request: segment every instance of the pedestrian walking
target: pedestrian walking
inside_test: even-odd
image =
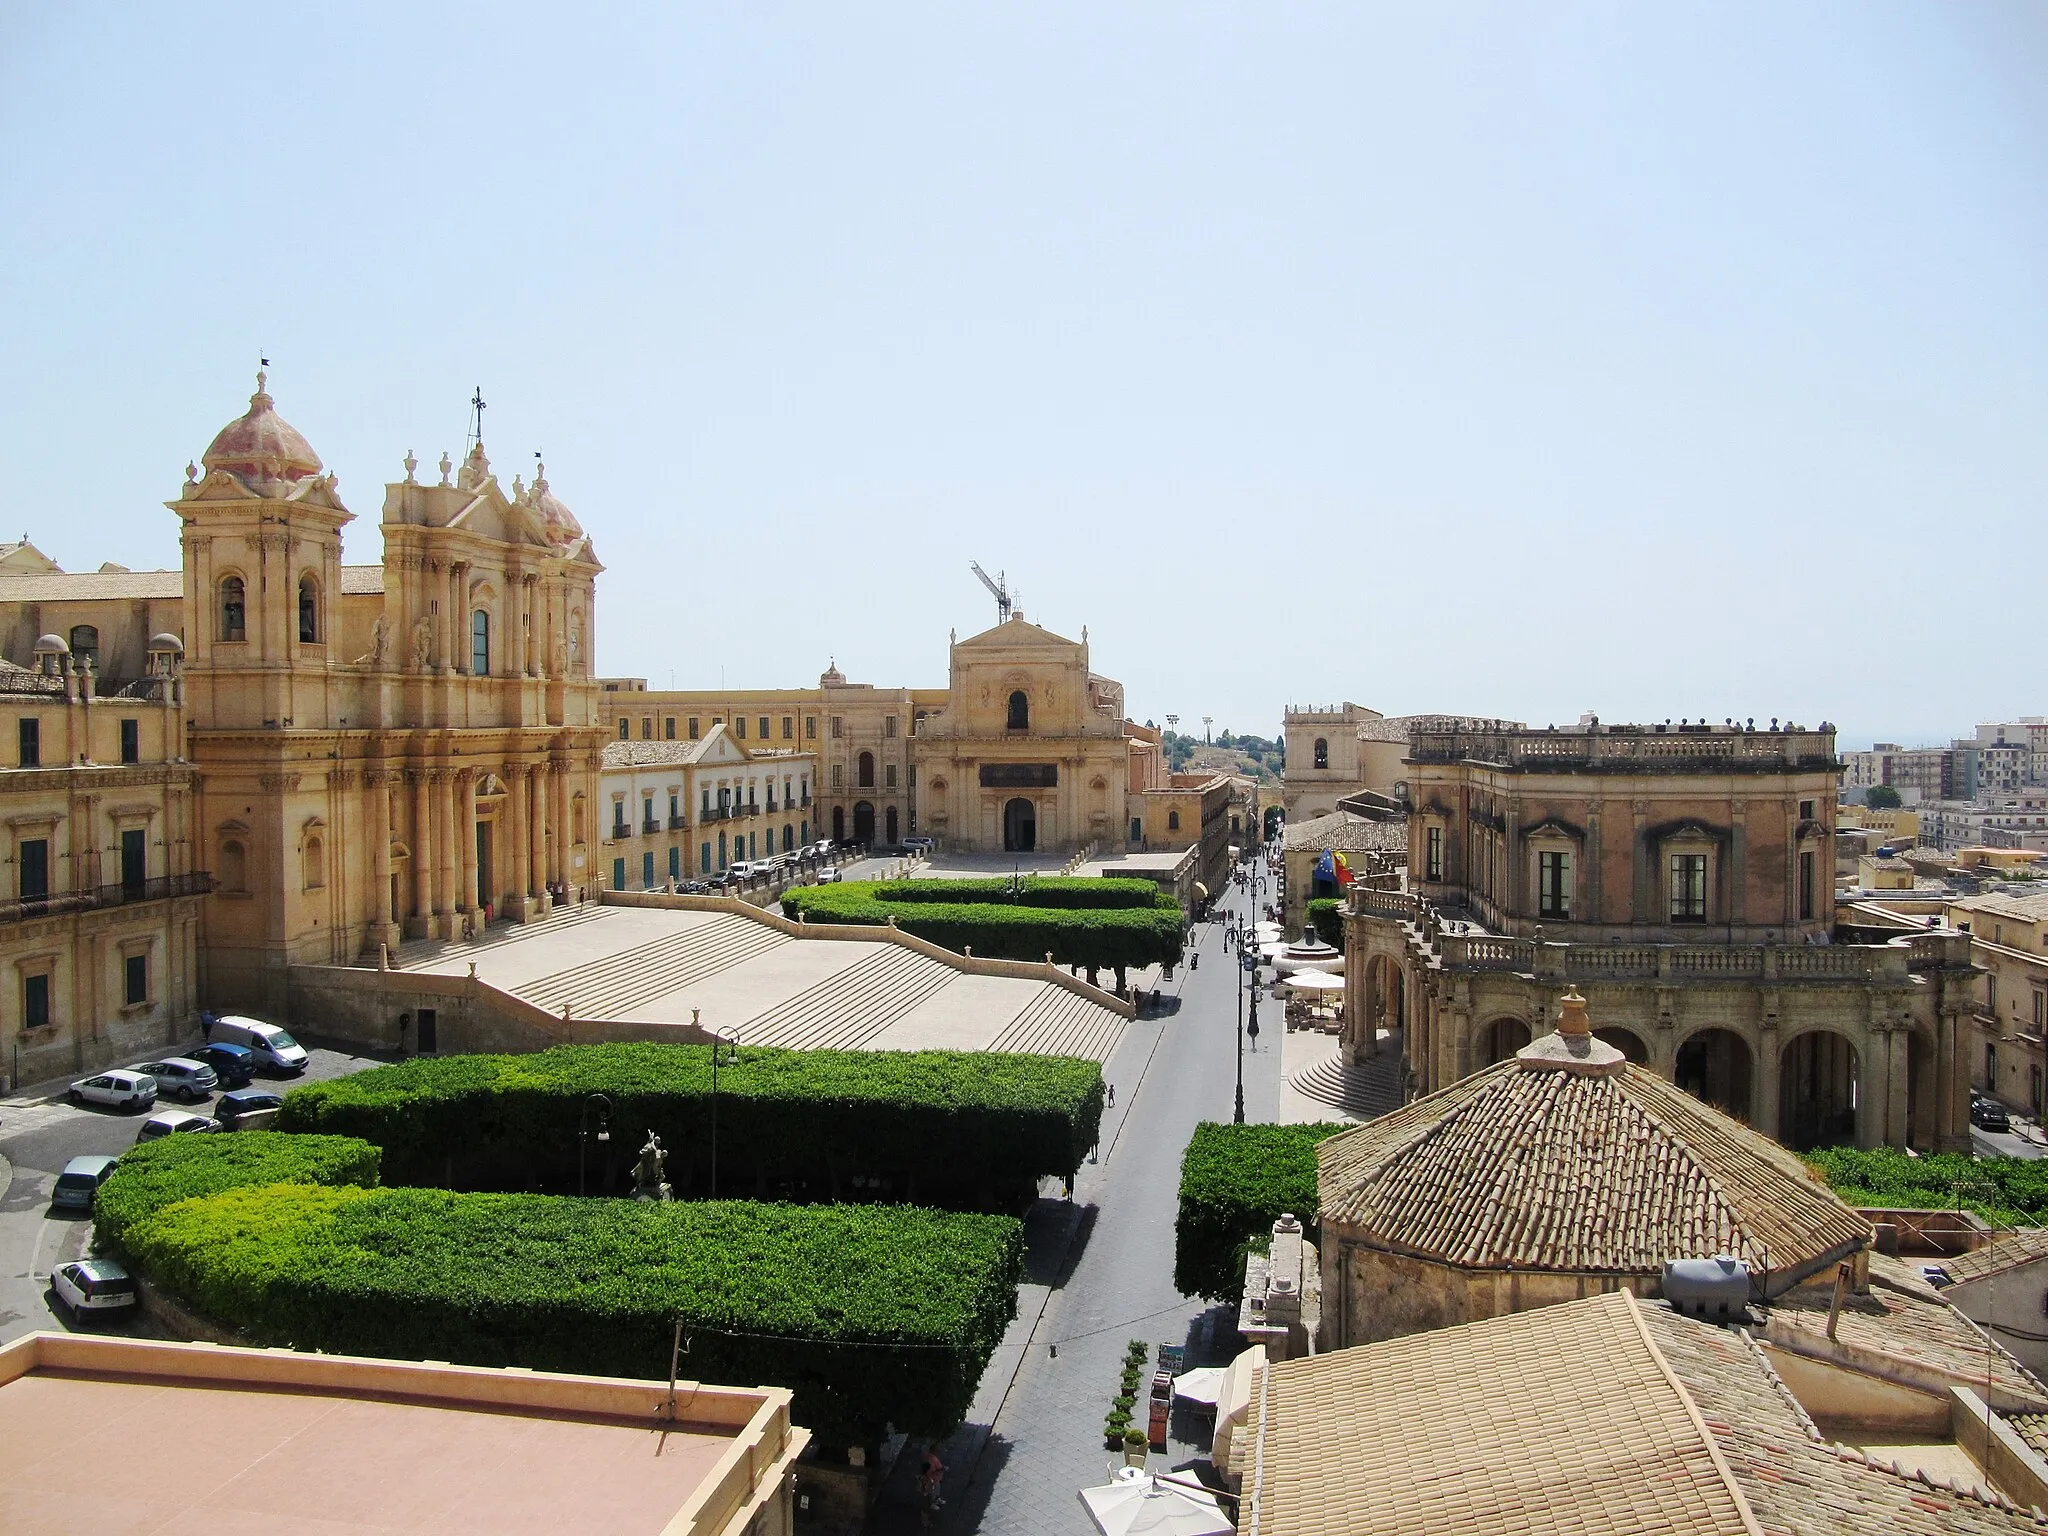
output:
[[[1116,1101],[1116,1092],[1114,1083],[1107,1084],[1107,1101],[1108,1105],[1113,1107]]]
[[[946,1468],[934,1449],[929,1447],[925,1453],[917,1487],[920,1510],[920,1526],[930,1528],[934,1513],[943,1505],[942,1490]]]

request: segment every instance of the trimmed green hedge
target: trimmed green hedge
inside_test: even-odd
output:
[[[1863,1150],[1841,1147],[1820,1149],[1802,1154],[1841,1199],[1854,1206],[1912,1209],[1954,1208],[1958,1203],[1997,1224],[2048,1221],[2048,1161],[2000,1156],[1977,1158],[1965,1153],[1943,1153],[1914,1157],[1894,1148]]]
[[[1012,1316],[1021,1263],[1021,1222],[1006,1217],[877,1206],[802,1207],[727,1201],[657,1205],[618,1200],[350,1187],[304,1182],[258,1183],[277,1168],[237,1154],[244,1140],[288,1144],[315,1139],[276,1133],[166,1139],[191,1146],[167,1169],[144,1157],[103,1186],[101,1222],[136,1268],[200,1310],[267,1343],[334,1352],[653,1378],[668,1375],[673,1323],[684,1321],[684,1377],[737,1384],[769,1382],[793,1388],[795,1418],[833,1445],[876,1444],[890,1423],[913,1434],[945,1434],[965,1415],[987,1361]],[[375,1149],[359,1148],[335,1166],[358,1175]],[[341,1150],[327,1137],[328,1147],[298,1161],[300,1173]]]
[[[1197,1125],[1183,1156],[1175,1234],[1175,1284],[1182,1293],[1232,1303],[1242,1294],[1246,1253],[1271,1233],[1272,1224],[1281,1214],[1293,1213],[1312,1231],[1319,1214],[1316,1144],[1352,1126],[1346,1123],[1274,1124],[1228,1124],[1205,1122]]]
[[[1042,961],[1049,952],[1057,964],[1097,969],[1179,963],[1185,946],[1186,922],[1175,899],[1148,881],[1071,878],[1051,878],[1014,883],[1004,879],[843,883],[793,888],[782,895],[783,911],[806,922],[885,925],[893,918],[899,928],[947,948],[989,958]]]
[[[1317,935],[1323,942],[1341,950],[1347,947],[1343,924],[1343,900],[1335,898],[1318,898],[1307,903],[1307,913]]]
[[[835,1199],[888,1197],[989,1207],[1028,1197],[1042,1176],[1071,1176],[1097,1138],[1105,1088],[1098,1062],[1004,1053],[799,1051],[743,1046],[718,1072],[719,1193]],[[670,1153],[667,1176],[680,1194],[707,1192],[711,1138],[709,1046],[649,1043],[563,1046],[532,1054],[420,1058],[292,1089],[276,1122],[279,1130],[357,1136],[383,1147],[386,1182],[461,1188],[576,1187],[580,1127],[597,1125],[584,1106],[595,1092],[611,1099],[609,1143],[587,1142],[589,1189],[630,1188],[630,1168],[650,1128]]]
[[[375,1186],[379,1181],[381,1151],[366,1141],[342,1136],[287,1136],[268,1131],[252,1131],[225,1135],[177,1135],[138,1145],[121,1156],[112,1174],[97,1192],[94,1204],[94,1233],[101,1250],[124,1256],[127,1232],[138,1222],[173,1203],[247,1186],[289,1184]]]

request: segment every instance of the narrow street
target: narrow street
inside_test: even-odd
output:
[[[1171,1279],[1180,1156],[1197,1122],[1233,1117],[1238,974],[1217,921],[1197,926],[1191,938],[1200,969],[1181,969],[1162,1017],[1135,1020],[1107,1071],[1118,1101],[1105,1117],[1100,1161],[1084,1166],[1075,1187],[1076,1221],[1033,1221],[1034,1246],[1043,1231],[1056,1244],[1063,1224],[1073,1233],[1059,1274],[1037,1272],[1020,1294],[1020,1316],[987,1374],[973,1424],[948,1444],[947,1504],[933,1526],[950,1531],[1070,1533],[1088,1527],[1076,1491],[1104,1480],[1116,1454],[1105,1450],[1102,1425],[1116,1391],[1127,1340],[1162,1341],[1186,1344],[1188,1366],[1225,1360],[1234,1352],[1234,1316],[1178,1293]],[[1280,1081],[1280,1008],[1265,999],[1260,1007],[1261,1039],[1244,1057],[1247,1120],[1273,1119]],[[877,1512],[877,1528],[914,1527],[914,1514],[893,1499]],[[1249,912],[1251,899],[1234,891],[1219,911]],[[1193,1452],[1176,1444],[1155,1465],[1184,1462]]]

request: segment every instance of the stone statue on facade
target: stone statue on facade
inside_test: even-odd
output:
[[[650,1131],[647,1141],[640,1151],[634,1170],[636,1200],[665,1203],[673,1200],[672,1188],[665,1178],[666,1153],[657,1134]]]
[[[420,615],[414,623],[411,632],[411,655],[413,670],[425,671],[430,663],[432,644],[431,627],[427,615]]]
[[[368,667],[373,670],[381,670],[385,664],[389,641],[390,626],[386,617],[380,614],[373,624],[371,650],[355,660],[355,665]]]

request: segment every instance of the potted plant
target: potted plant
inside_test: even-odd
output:
[[[1149,1450],[1148,1440],[1145,1432],[1135,1427],[1131,1427],[1124,1432],[1123,1443],[1126,1465],[1142,1468],[1148,1464]]]

